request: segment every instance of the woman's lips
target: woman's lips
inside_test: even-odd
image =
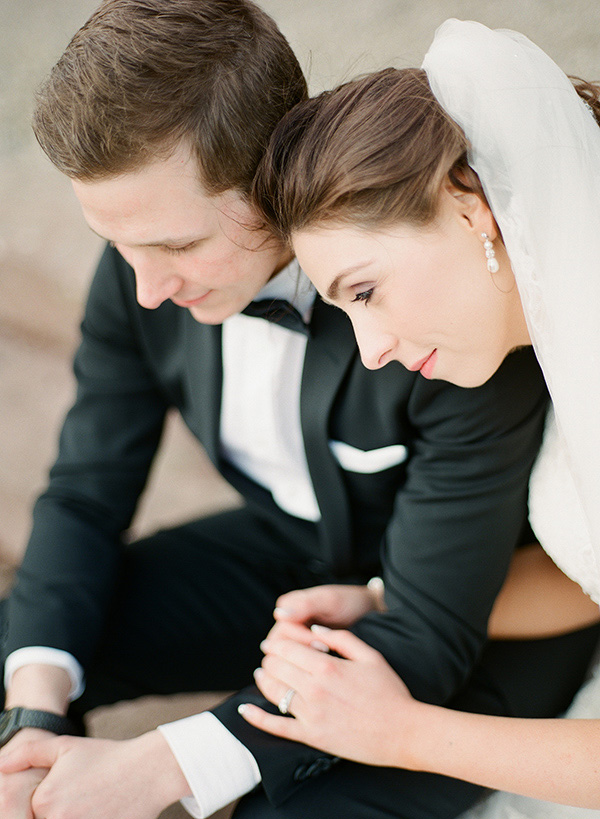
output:
[[[408,368],[412,371],[420,371],[425,378],[432,378],[437,359],[437,347],[430,354]]]

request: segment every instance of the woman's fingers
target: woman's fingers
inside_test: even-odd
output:
[[[313,589],[302,589],[289,592],[279,597],[276,602],[276,606],[274,610],[274,616],[276,620],[305,622],[314,616],[316,611],[320,610],[320,601],[314,599]]]
[[[280,620],[272,627],[266,639],[270,641],[272,639],[288,638],[304,644],[308,645],[315,640],[315,636],[307,626],[289,621]]]
[[[242,704],[238,707],[238,711],[245,720],[254,726],[262,730],[280,737],[295,741],[303,741],[303,731],[297,720],[286,717],[273,715],[252,704]]]
[[[358,637],[351,632],[346,630],[332,630],[322,626],[316,625],[311,627],[311,632],[317,637],[318,641],[326,645],[330,650],[334,651],[341,656],[348,659],[366,662],[374,662],[381,658],[381,654]]]
[[[255,683],[265,698],[278,707],[288,693],[293,690],[294,694],[286,703],[286,712],[296,716],[297,714],[297,709],[300,704],[301,696],[297,688],[262,668],[257,668],[254,673]]]
[[[278,705],[287,691],[293,689],[296,693],[289,711],[295,715],[302,699],[315,696],[316,687],[334,687],[339,676],[337,666],[346,662],[329,656],[322,651],[289,639],[264,640],[261,645],[265,653],[261,668],[254,671],[255,681],[262,694],[273,704]]]
[[[265,654],[262,666],[281,679],[285,679],[290,685],[299,684],[302,680],[302,675],[324,674],[333,670],[332,665],[342,661],[329,656],[326,652],[327,646],[313,635],[311,637],[316,646],[308,645],[286,637],[268,638],[261,643],[261,648]]]
[[[316,660],[314,649],[323,654],[325,650],[333,650],[343,658],[367,662],[373,662],[381,657],[380,653],[350,632],[345,630],[334,630],[318,625],[313,625],[310,630],[292,623],[279,623],[276,631],[260,644],[262,649],[265,653],[276,654],[308,670],[313,670],[313,665]]]
[[[324,585],[311,588],[292,591],[280,596],[276,602],[274,616],[276,621],[287,621],[309,624],[314,622],[336,627],[348,627],[375,608],[376,598],[366,586],[348,585]]]
[[[334,585],[324,585],[305,589],[301,589],[286,593],[277,599],[274,613],[275,619],[302,622],[320,621],[324,619],[327,622],[334,618],[339,608],[340,593],[338,587]]]
[[[282,625],[278,636],[264,640],[261,647],[265,653],[261,668],[255,672],[256,685],[267,700],[278,707],[289,690],[296,692],[287,708],[292,715],[300,717],[306,712],[305,704],[309,703],[309,711],[320,705],[327,696],[337,697],[348,682],[346,678],[354,663],[373,669],[383,661],[381,655],[353,634],[346,631],[333,631],[323,627],[315,627],[310,631],[304,628],[296,635],[297,627],[292,624]],[[305,643],[310,637],[317,637],[318,649]],[[302,642],[282,634],[284,630],[288,635],[299,636]],[[335,651],[340,657],[330,656],[328,650]]]

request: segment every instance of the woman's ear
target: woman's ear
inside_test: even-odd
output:
[[[491,210],[482,195],[474,191],[466,191],[456,187],[448,177],[442,188],[442,195],[445,199],[448,206],[461,221],[464,227],[480,236],[485,232],[493,242],[498,237],[499,231]]]

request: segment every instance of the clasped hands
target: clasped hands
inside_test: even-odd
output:
[[[0,816],[12,819],[114,819],[121,816],[130,819],[155,819],[166,806],[189,794],[189,787],[166,742],[158,731],[153,731],[131,740],[119,741],[63,736],[56,737],[46,732],[23,729],[0,751]]]

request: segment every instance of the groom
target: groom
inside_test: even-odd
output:
[[[572,651],[563,675],[544,673],[558,651],[553,640],[486,648],[486,622],[514,548],[525,534],[527,478],[540,438],[547,393],[531,351],[517,352],[481,389],[463,390],[392,365],[374,373],[362,368],[346,316],[317,299],[289,253],[262,229],[248,200],[252,177],[270,133],[280,116],[306,94],[304,79],[290,48],[271,20],[248,0],[106,0],[73,40],[40,92],[35,119],[36,136],[53,162],[70,177],[89,226],[108,242],[92,284],[75,365],[78,384],[77,400],[67,416],[48,489],[35,506],[33,532],[8,608],[6,627],[6,706],[0,722],[1,758],[24,757],[33,768],[0,775],[0,801],[7,816],[40,816],[151,818],[180,798],[194,817],[206,816],[244,793],[236,817],[451,817],[476,799],[478,787],[440,777],[356,765],[259,733],[236,713],[239,702],[263,702],[253,686],[214,709],[122,743],[72,737],[86,712],[98,705],[152,693],[235,689],[250,685],[277,596],[292,589],[334,582],[364,582],[373,574],[385,575],[388,613],[367,615],[354,631],[384,653],[418,698],[497,714],[552,715],[562,708],[577,686],[589,649]],[[170,409],[176,408],[221,472],[245,498],[246,506],[129,543],[126,534]]]

